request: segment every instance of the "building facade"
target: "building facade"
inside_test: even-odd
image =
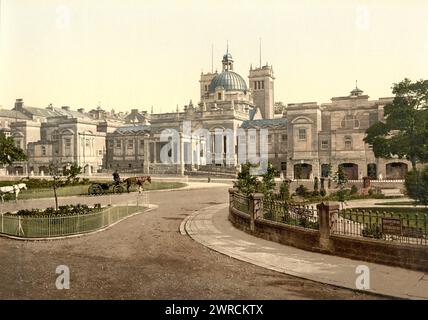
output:
[[[0,123],[4,132],[11,136],[29,155],[28,163],[17,163],[9,169],[9,174],[45,174],[49,163],[56,162],[62,167],[74,162],[85,168],[88,173],[105,170],[116,170],[154,174],[190,174],[196,172],[222,172],[234,174],[242,162],[251,159],[250,150],[254,149],[260,159],[262,148],[267,159],[288,179],[311,179],[315,177],[324,177],[342,167],[350,180],[357,180],[367,176],[373,179],[402,179],[410,166],[408,160],[376,158],[370,146],[364,143],[365,132],[373,124],[384,119],[384,108],[393,98],[372,99],[356,86],[347,96],[333,97],[329,103],[285,103],[274,101],[274,85],[275,79],[272,66],[267,65],[249,69],[248,82],[235,71],[235,62],[230,52],[223,55],[221,72],[202,73],[199,80],[200,90],[199,102],[195,104],[191,101],[181,110],[169,113],[155,113],[133,108],[127,113],[102,110],[99,106],[86,113],[82,107],[75,112],[68,107],[55,108],[51,105],[44,109],[25,106],[22,99],[17,99],[14,110],[0,110]],[[266,141],[261,140],[261,132],[267,132]]]

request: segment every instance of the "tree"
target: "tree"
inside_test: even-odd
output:
[[[75,163],[68,168],[62,171],[61,166],[58,162],[51,162],[48,167],[48,174],[52,177],[51,184],[52,189],[53,187],[55,202],[55,210],[58,210],[59,206],[58,207],[58,202],[57,189],[65,185],[70,184],[70,182],[74,182],[78,181],[77,175],[81,173],[82,168]]]
[[[405,186],[408,196],[414,200],[417,204],[421,204],[427,206],[428,206],[428,166],[422,170],[413,170],[407,173],[405,180]]]
[[[290,193],[289,184],[290,184],[289,180],[283,180],[280,186],[280,194],[281,200],[285,201],[290,200]]]
[[[27,156],[26,155],[22,149],[16,146],[15,141],[10,137],[6,137],[4,133],[0,132],[0,165],[11,165],[13,162],[18,161],[23,161],[27,160]]]
[[[314,195],[312,196],[318,196],[319,194],[319,181],[318,177],[315,177],[314,180],[314,187],[313,187],[314,189],[312,194]]]
[[[346,199],[345,186],[348,181],[346,175],[343,170],[342,166],[339,166],[338,170],[334,175],[332,178],[335,183],[336,183],[339,190],[337,193],[338,195],[338,200],[341,204],[341,209],[343,209],[343,205]]]
[[[81,167],[76,163],[74,163],[64,170],[63,175],[66,176],[66,184],[75,184],[79,182],[79,180],[78,175],[82,173],[82,167]]]
[[[267,166],[266,172],[262,175],[262,181],[261,188],[260,188],[263,193],[265,197],[270,197],[275,189],[276,184],[275,183],[275,176],[276,176],[278,172],[276,168],[269,162]]]
[[[247,163],[241,165],[241,170],[238,174],[237,180],[238,181],[234,182],[234,186],[239,189],[240,192],[248,196],[253,193],[257,192],[259,183],[256,176],[250,174],[251,167],[252,168],[256,166],[248,162]]]
[[[408,78],[392,86],[392,91],[395,96],[393,102],[385,106],[384,111],[385,121],[376,123],[366,130],[367,135],[364,139],[365,142],[373,146],[373,150],[376,157],[389,158],[396,156],[400,158],[405,158],[411,162],[413,170],[416,168],[416,162],[428,162],[428,80],[420,80],[412,83]]]

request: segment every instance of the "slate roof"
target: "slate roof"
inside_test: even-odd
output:
[[[126,134],[134,134],[145,133],[150,132],[151,128],[149,125],[135,125],[131,126],[121,127],[115,130],[115,133]]]
[[[28,112],[34,116],[37,116],[47,118],[62,116],[66,116],[74,118],[78,118],[91,119],[88,115],[82,113],[71,109],[67,110],[60,108],[38,108],[34,107],[24,106],[23,108]]]
[[[25,120],[31,120],[31,118],[18,111],[12,110],[6,110],[0,109],[0,117],[11,118],[15,118]]]
[[[242,123],[241,127],[245,129],[249,128],[250,127],[261,127],[278,126],[282,126],[287,124],[287,119],[285,118],[279,118],[277,119],[267,119],[251,120],[247,120]]]

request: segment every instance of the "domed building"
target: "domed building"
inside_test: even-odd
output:
[[[200,81],[201,102],[209,108],[231,108],[230,103],[244,105],[244,109],[249,109],[260,110],[260,115],[266,119],[271,119],[274,115],[274,80],[272,67],[267,65],[254,69],[250,68],[248,79],[248,85],[244,78],[238,73],[234,71],[234,60],[231,53],[227,50],[222,59],[222,72],[202,73]]]
[[[252,100],[251,93],[244,78],[233,70],[234,66],[234,61],[231,53],[227,52],[223,57],[222,62],[222,73],[217,73],[202,74],[201,81],[201,101],[207,104],[211,104],[215,103],[222,106],[228,105],[232,101],[240,101],[248,104],[247,108],[253,108],[255,107]]]

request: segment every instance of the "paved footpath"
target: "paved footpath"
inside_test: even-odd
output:
[[[411,299],[428,299],[428,274],[426,273],[350,259],[306,251],[257,238],[235,228],[228,220],[228,204],[221,204],[202,209],[189,216],[181,225],[181,232],[189,235],[196,241],[216,251],[237,259],[278,272],[344,288],[356,289],[356,280],[359,275],[355,272],[358,265],[368,265],[370,272],[370,292],[387,296]]]

